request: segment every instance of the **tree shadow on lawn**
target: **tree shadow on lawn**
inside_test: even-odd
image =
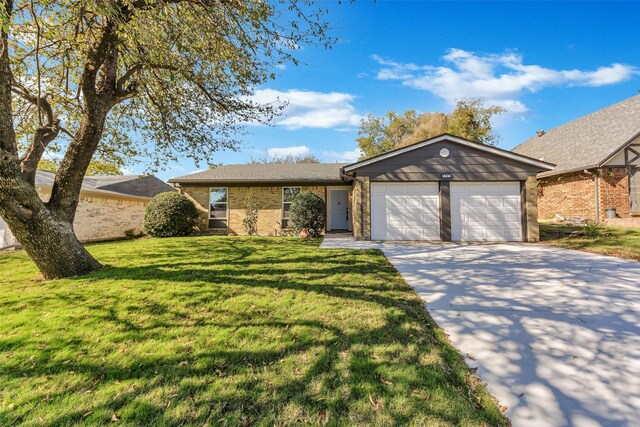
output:
[[[10,388],[26,380],[38,386],[13,410],[0,409],[0,425],[35,421],[40,417],[49,425],[102,424],[114,417],[133,425],[226,425],[356,424],[365,425],[416,424],[487,425],[506,423],[489,397],[481,392],[461,359],[429,317],[419,300],[378,251],[331,251],[322,254],[283,253],[247,260],[260,251],[237,248],[229,259],[218,258],[220,251],[213,252],[211,262],[182,260],[188,250],[173,259],[144,259],[147,265],[110,267],[87,277],[70,280],[71,285],[27,302],[28,306],[48,310],[57,305],[78,304],[79,313],[69,315],[65,336],[52,334],[34,363],[8,363],[2,374]],[[36,345],[36,338],[3,340],[2,350],[19,353]],[[84,329],[103,330],[108,336],[96,344]],[[98,289],[104,292],[91,296]]]

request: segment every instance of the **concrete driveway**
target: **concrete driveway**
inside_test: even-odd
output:
[[[380,248],[396,268],[424,300],[432,317],[449,335],[453,343],[465,357],[469,366],[478,368],[477,373],[506,410],[514,426],[640,426],[640,262],[536,245],[514,244],[478,244],[374,243],[354,242],[347,239],[326,239],[324,247]]]

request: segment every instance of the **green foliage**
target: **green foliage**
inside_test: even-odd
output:
[[[289,212],[289,224],[298,232],[303,228],[308,229],[310,236],[319,236],[324,229],[325,225],[326,211],[326,207],[324,201],[318,196],[311,192],[305,191],[297,195],[291,204]]]
[[[88,176],[107,176],[122,175],[120,167],[114,160],[110,161],[105,160],[93,159],[88,166],[86,174]],[[60,165],[59,161],[47,159],[41,159],[38,165],[38,169],[41,170],[55,173],[58,169]]]
[[[301,425],[336,426],[506,426],[508,422],[423,307],[422,301],[378,250],[319,250],[318,241],[282,238],[198,236],[185,238],[133,240],[87,246],[90,252],[110,266],[89,275],[54,281],[33,280],[38,272],[23,251],[0,253],[0,385],[0,426],[297,426]]]
[[[148,234],[155,237],[165,237],[184,236],[192,234],[197,224],[199,213],[193,202],[186,197],[176,192],[165,192],[157,195],[153,198],[146,208],[143,223],[143,231]]]
[[[582,226],[582,230],[584,234],[585,235],[590,238],[597,238],[602,236],[602,227],[595,223],[591,222],[587,222],[586,224]]]
[[[409,110],[401,114],[390,112],[379,118],[370,113],[366,118],[362,120],[359,128],[357,141],[359,146],[363,153],[363,157],[367,158],[375,156],[391,150],[398,146],[404,138],[415,130],[419,122],[419,117],[415,110]]]
[[[245,215],[242,222],[245,232],[249,235],[258,235],[258,230],[257,228],[259,211],[260,207],[252,193],[250,193],[247,198],[246,202]]]
[[[9,36],[14,96],[13,104],[14,122],[20,151],[25,151],[32,143],[37,129],[58,123],[64,128],[48,148],[61,153],[80,130],[86,110],[108,105],[110,110],[105,124],[103,137],[97,150],[105,159],[133,160],[142,156],[159,167],[183,153],[197,161],[210,160],[215,150],[235,148],[244,132],[244,125],[249,122],[269,122],[284,106],[258,103],[250,98],[255,88],[276,77],[276,66],[286,63],[297,64],[296,54],[305,45],[329,47],[335,40],[327,35],[326,10],[306,0],[250,1],[130,0],[97,1],[93,0],[63,1],[14,0],[12,17],[6,26]],[[83,84],[95,69],[99,67],[95,87],[104,97],[93,100]],[[41,98],[40,107],[51,106],[51,111],[35,108],[37,98]],[[9,16],[0,12],[0,22]]]
[[[505,112],[504,108],[498,106],[484,107],[482,99],[464,99],[457,102],[456,107],[450,114],[428,112],[419,114],[414,110],[409,110],[401,114],[390,112],[381,117],[370,115],[361,121],[357,141],[359,146],[363,153],[363,158],[369,158],[397,148],[421,141],[446,133],[488,145],[495,145],[500,138],[493,130],[491,124],[491,117]]]

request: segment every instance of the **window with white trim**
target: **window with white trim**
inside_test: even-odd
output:
[[[283,187],[282,192],[282,228],[288,228],[289,226],[288,219],[288,215],[291,204],[293,200],[301,191],[301,187]]]
[[[224,187],[214,187],[209,189],[209,228],[226,228],[227,226],[228,203],[227,199],[228,189]]]

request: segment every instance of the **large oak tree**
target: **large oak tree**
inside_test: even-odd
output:
[[[82,180],[93,158],[109,161],[125,158],[143,158],[155,165],[160,165],[182,153],[200,160],[209,160],[216,150],[236,147],[242,126],[249,122],[267,122],[280,111],[278,106],[257,104],[250,99],[255,87],[275,77],[272,70],[279,64],[296,60],[294,51],[304,44],[330,45],[323,19],[324,10],[315,9],[311,1],[295,0],[264,1],[228,0],[0,0],[0,214],[46,279],[83,274],[101,267],[77,240],[72,227]],[[47,149],[63,153],[49,199],[42,200],[34,186],[36,168]]]

